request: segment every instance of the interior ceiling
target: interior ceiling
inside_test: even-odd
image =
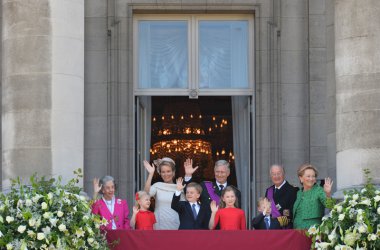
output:
[[[199,105],[200,111],[202,115],[227,115],[232,113],[231,104],[231,97],[217,97],[211,96],[213,97],[203,96],[196,99],[190,99],[187,97],[163,97],[152,97],[152,115],[162,115],[165,105],[172,105],[179,102],[198,103]]]

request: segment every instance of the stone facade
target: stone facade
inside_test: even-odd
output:
[[[255,170],[252,177],[254,197],[262,196],[266,187],[271,185],[267,167],[276,162],[286,166],[288,180],[297,186],[296,168],[302,163],[309,162],[316,165],[321,177],[332,176],[338,188],[362,183],[361,167],[371,167],[378,182],[379,173],[376,166],[380,159],[377,123],[379,119],[378,77],[379,22],[375,22],[379,5],[378,1],[288,0],[92,0],[79,1],[69,0],[51,1],[2,0],[2,69],[0,73],[2,77],[2,177],[4,188],[8,185],[8,178],[29,175],[34,172],[51,175],[62,175],[69,179],[73,168],[84,167],[84,189],[91,194],[92,178],[108,174],[114,176],[118,184],[119,195],[132,202],[134,191],[139,188],[135,180],[137,165],[135,139],[135,96],[133,90],[133,18],[136,13],[250,13],[254,16],[255,78],[255,136],[254,148]],[[368,11],[370,15],[358,15]],[[356,47],[362,49],[354,53]]]
[[[380,161],[380,83],[380,53],[379,49],[380,41],[379,27],[380,15],[380,1],[345,1],[337,0],[335,8],[335,46],[336,106],[337,148],[337,179],[339,187],[344,188],[364,183],[361,168],[370,168],[376,182],[380,182],[380,169],[377,165]],[[353,25],[345,25],[348,23]]]
[[[39,174],[57,176],[62,174],[64,181],[72,175],[74,169],[83,168],[83,161],[84,75],[84,1],[72,1],[68,0],[58,1],[41,0],[35,1],[13,0],[15,1],[2,1],[2,57],[3,61],[2,74],[2,181],[4,188],[9,187],[9,179],[18,176],[26,179],[35,172]]]

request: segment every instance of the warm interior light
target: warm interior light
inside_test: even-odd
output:
[[[150,151],[151,153],[153,152],[164,155],[168,152],[168,148],[170,150],[172,144],[176,145],[175,150],[175,151],[180,152],[184,152],[185,155],[189,157],[193,155],[194,154],[202,154],[209,155],[212,150],[211,149],[211,143],[199,139],[197,140],[186,140],[177,139],[173,140],[163,141],[155,143]]]
[[[201,109],[198,104],[185,102],[187,103],[166,104],[161,112],[152,113],[152,146],[150,153],[152,158],[170,157],[178,163],[182,165],[187,158],[193,159],[194,163],[200,165],[198,172],[204,177],[213,175],[213,165],[216,160],[223,159],[232,162],[234,159],[231,142],[226,144],[225,136],[231,128],[227,125],[231,118],[227,115],[214,113],[201,113]]]

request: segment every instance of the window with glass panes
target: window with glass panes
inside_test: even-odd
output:
[[[134,21],[134,83],[135,91],[139,94],[156,95],[187,95],[189,90],[195,90],[201,95],[208,95],[211,91],[215,94],[233,93],[250,95],[253,87],[253,15],[247,15],[136,15]]]

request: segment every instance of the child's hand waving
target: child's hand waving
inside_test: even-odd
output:
[[[183,185],[183,178],[181,177],[179,177],[176,182],[177,184],[177,189],[178,191],[182,191],[185,187],[187,185]]]
[[[212,201],[210,204],[210,206],[212,213],[216,213],[218,210],[218,206],[217,206],[215,201]]]
[[[138,206],[133,206],[133,214],[137,214],[139,211],[140,210],[136,207]]]

